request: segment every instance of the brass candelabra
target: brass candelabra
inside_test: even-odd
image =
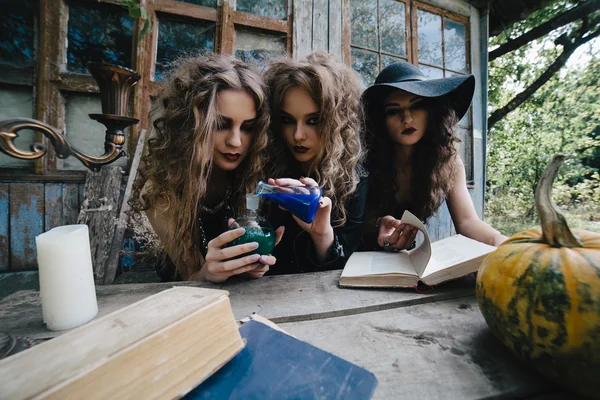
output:
[[[89,114],[90,118],[103,124],[107,128],[105,137],[104,154],[100,156],[93,156],[86,154],[69,144],[64,135],[57,129],[38,120],[27,118],[19,118],[0,121],[0,151],[12,157],[28,160],[38,159],[46,154],[47,150],[41,143],[33,143],[30,147],[30,151],[24,151],[17,148],[14,144],[14,139],[18,137],[18,130],[29,129],[40,132],[49,139],[58,157],[62,159],[72,156],[81,161],[85,166],[93,171],[99,171],[101,166],[109,164],[126,154],[123,148],[126,141],[124,130],[128,127],[139,122],[136,118],[127,117],[127,110],[131,90],[141,76],[135,71],[124,67],[101,63],[89,63],[88,68],[98,84],[100,90],[102,109],[102,114]]]

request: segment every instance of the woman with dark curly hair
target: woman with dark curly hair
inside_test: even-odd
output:
[[[181,59],[168,78],[161,86],[153,112],[154,130],[148,144],[134,188],[132,207],[138,213],[145,211],[167,255],[157,267],[161,280],[198,279],[221,282],[232,276],[245,273],[254,278],[260,278],[276,260],[271,256],[256,256],[237,257],[257,248],[257,242],[223,248],[228,243],[242,235],[244,229],[226,231],[234,214],[241,215],[245,208],[245,194],[254,192],[264,166],[269,116],[263,80],[250,66],[234,58],[214,55]],[[279,228],[278,237],[283,233]]]
[[[413,247],[417,229],[398,220],[404,211],[408,210],[424,222],[446,201],[457,232],[473,239],[497,246],[507,238],[478,218],[467,188],[464,166],[453,144],[459,141],[454,132],[454,128],[467,111],[474,93],[475,81],[473,75],[428,80],[417,67],[406,62],[399,62],[384,68],[377,77],[374,85],[370,86],[363,95],[369,145],[370,149],[368,165],[371,172],[371,181],[367,215],[363,237],[363,247],[368,250],[383,248],[391,252]]]
[[[320,185],[323,191],[314,221],[309,224],[275,207],[271,207],[269,218],[275,226],[284,225],[287,232],[274,252],[278,261],[269,273],[290,273],[343,268],[346,260],[359,245],[367,191],[367,177],[362,165],[364,156],[360,97],[362,90],[359,77],[352,69],[336,61],[326,52],[319,51],[309,55],[305,61],[285,59],[270,64],[265,74],[265,80],[268,88],[272,122],[269,131],[272,142],[269,149],[270,159],[268,171],[269,176],[280,179],[269,179],[269,183],[281,186],[302,185]]]

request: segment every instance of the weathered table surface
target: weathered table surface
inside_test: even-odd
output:
[[[564,399],[574,398],[528,368],[505,349],[490,333],[479,311],[474,295],[474,280],[466,278],[442,285],[429,294],[420,294],[412,290],[385,290],[341,289],[337,287],[340,271],[267,277],[253,281],[238,281],[218,285],[198,282],[183,282],[176,285],[228,289],[235,317],[240,319],[256,311],[270,319],[294,336],[366,368],[375,374],[379,381],[374,398],[463,399],[506,398]],[[0,300],[0,330],[29,337],[48,338],[61,333],[49,332],[43,325],[39,293],[35,291],[20,291]],[[171,283],[97,286],[99,317],[175,285]]]

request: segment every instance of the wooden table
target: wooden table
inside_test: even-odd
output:
[[[474,295],[474,280],[466,278],[442,285],[429,294],[420,294],[412,290],[385,290],[341,289],[337,287],[340,271],[266,277],[258,280],[230,282],[221,285],[197,282],[182,282],[175,285],[221,288],[229,291],[234,314],[239,320],[255,311],[274,321],[292,335],[372,371],[379,380],[374,399],[468,399],[503,398],[572,399],[573,395],[563,392],[528,368],[505,349],[490,333],[479,311]],[[39,294],[35,291],[21,291],[0,300],[0,330],[36,338],[49,338],[60,333],[47,331],[43,324]],[[164,283],[97,286],[99,317],[174,285]]]

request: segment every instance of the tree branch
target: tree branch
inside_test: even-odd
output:
[[[531,96],[556,73],[564,66],[568,59],[578,47],[588,42],[596,37],[600,36],[600,28],[583,37],[584,32],[580,31],[574,40],[564,47],[560,56],[529,86],[516,96],[503,107],[496,110],[492,113],[488,119],[488,129],[489,129],[508,114],[517,108]]]
[[[530,42],[546,35],[556,29],[592,13],[600,9],[600,0],[590,0],[567,11],[545,22],[514,39],[508,41],[497,48],[489,52],[489,60],[490,62],[499,57],[517,49]]]

